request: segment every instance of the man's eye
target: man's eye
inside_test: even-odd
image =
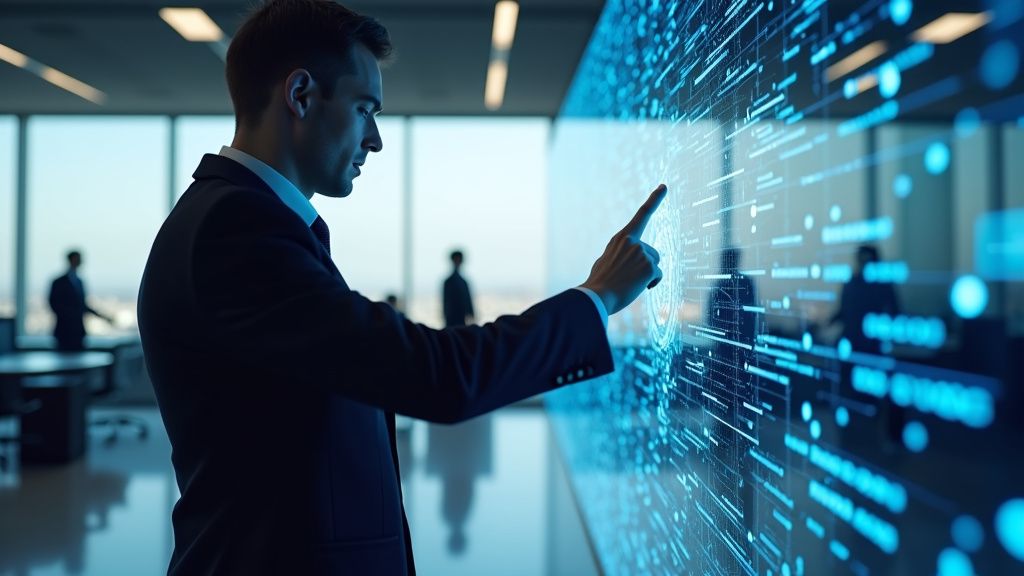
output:
[[[368,109],[364,107],[360,107],[359,106],[358,111],[362,117],[367,117],[370,113]]]

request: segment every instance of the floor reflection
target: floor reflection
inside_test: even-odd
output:
[[[444,426],[415,421],[398,434],[404,494],[416,555],[418,573],[422,576],[488,575],[493,576],[597,576],[586,538],[542,408],[509,408],[456,426]],[[91,437],[86,457],[66,466],[27,467],[0,473],[0,576],[156,576],[165,574],[173,545],[169,518],[178,494],[170,463],[170,447],[156,409],[117,410],[146,419],[151,429],[148,440],[126,437],[107,447],[101,436]],[[106,412],[97,410],[91,416],[102,416]]]

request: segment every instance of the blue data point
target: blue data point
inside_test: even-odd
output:
[[[967,319],[978,317],[986,308],[988,301],[988,290],[986,284],[979,277],[972,275],[966,275],[961,277],[955,282],[950,291],[950,302],[954,311],[961,317]]]
[[[1024,498],[1015,498],[1004,503],[997,511],[995,518],[996,535],[1008,553],[1019,561],[1024,562]]]

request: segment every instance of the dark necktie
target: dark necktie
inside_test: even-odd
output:
[[[310,228],[313,233],[322,244],[329,254],[331,253],[330,244],[330,235],[328,227],[325,221],[318,215],[311,225]]]

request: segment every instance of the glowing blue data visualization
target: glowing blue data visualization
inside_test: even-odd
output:
[[[548,274],[552,291],[581,283],[606,241],[626,223],[650,191],[663,182],[670,191],[642,237],[661,254],[662,282],[608,322],[617,369],[611,376],[557,390],[545,399],[595,552],[608,575],[1024,574],[1024,78],[1019,69],[1024,40],[1024,3],[1010,0],[931,2],[907,0],[608,0],[554,125],[551,147]]]

